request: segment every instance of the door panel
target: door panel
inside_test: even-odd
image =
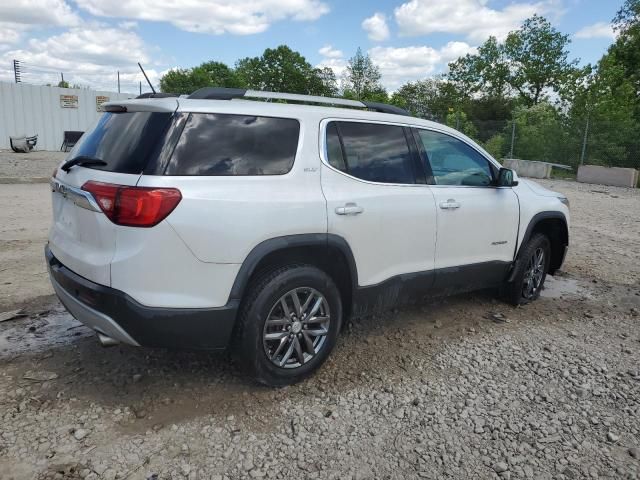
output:
[[[322,164],[322,188],[327,201],[328,225],[328,232],[343,237],[348,242],[355,257],[359,286],[374,285],[399,274],[433,270],[434,265],[434,255],[436,228],[436,214],[433,196],[429,188],[424,185],[386,185],[363,182],[336,171]],[[351,208],[361,213],[341,214],[342,208]]]
[[[438,229],[435,265],[435,269],[493,261],[509,262],[513,260],[519,217],[519,209],[517,197],[511,188],[437,186],[431,186],[437,207]],[[445,208],[454,203],[457,208]]]
[[[493,185],[498,169],[474,147],[461,139],[443,132],[425,129],[414,129],[415,137],[419,144],[426,168],[432,175],[432,189],[436,205],[438,225],[435,268],[440,269],[487,263],[487,279],[495,274],[493,266],[500,270],[502,262],[512,262],[519,223],[519,207],[518,198],[511,188],[498,188]],[[484,269],[480,268],[473,277],[481,277]],[[449,275],[455,279],[458,273],[448,270]]]
[[[416,178],[424,179],[424,173],[413,144],[410,131],[400,126],[381,123],[354,121],[325,121],[321,138],[327,141],[322,146],[323,163],[321,173],[322,187],[327,203],[328,232],[343,237],[348,242],[355,257],[359,286],[372,286],[399,275],[433,270],[436,229],[436,214],[433,194],[425,184],[416,184]],[[427,274],[424,289],[428,289],[433,277]]]

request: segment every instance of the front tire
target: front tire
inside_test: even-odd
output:
[[[234,354],[246,372],[259,382],[269,386],[283,386],[295,383],[311,375],[326,359],[335,345],[342,321],[342,304],[340,294],[333,280],[324,271],[309,265],[291,265],[276,269],[262,275],[250,286],[239,315]]]
[[[504,291],[505,299],[510,303],[517,306],[528,303],[537,299],[542,291],[550,263],[551,246],[548,237],[543,234],[535,234],[524,247],[520,255],[513,281],[504,285]]]

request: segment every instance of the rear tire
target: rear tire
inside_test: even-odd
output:
[[[333,280],[322,270],[310,265],[288,265],[262,274],[251,284],[241,307],[235,336],[234,355],[245,371],[259,382],[274,387],[289,385],[298,382],[312,374],[326,360],[336,343],[342,320],[342,306],[340,294]]]
[[[516,271],[512,282],[506,283],[503,287],[503,295],[506,301],[516,306],[528,303],[535,300],[539,297],[544,284],[550,263],[551,246],[548,237],[543,234],[535,234],[527,243],[522,250],[516,267]]]

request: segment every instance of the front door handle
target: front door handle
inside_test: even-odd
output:
[[[455,201],[455,199],[449,199],[446,201],[440,202],[439,206],[440,206],[441,209],[456,209],[460,208],[461,204],[460,203]]]
[[[357,215],[363,212],[364,210],[363,208],[354,203],[346,203],[344,206],[335,208],[335,213],[339,215]]]

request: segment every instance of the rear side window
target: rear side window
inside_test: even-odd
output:
[[[84,134],[68,156],[69,160],[79,156],[85,156],[102,160],[108,165],[91,166],[90,168],[120,173],[135,174],[141,173],[145,167],[150,156],[154,150],[170,122],[171,113],[151,112],[141,112],[111,113],[107,112],[102,115],[94,128]]]
[[[356,177],[364,180],[382,183],[407,184],[416,183],[412,157],[403,127],[391,125],[359,122],[330,122],[327,127],[327,150],[328,160],[331,165]],[[339,167],[343,161],[344,168]]]
[[[300,126],[298,120],[279,118],[225,114],[209,114],[191,113],[165,172],[166,175],[190,175],[213,176],[248,175],[280,175],[289,172],[293,165],[298,144]]]

